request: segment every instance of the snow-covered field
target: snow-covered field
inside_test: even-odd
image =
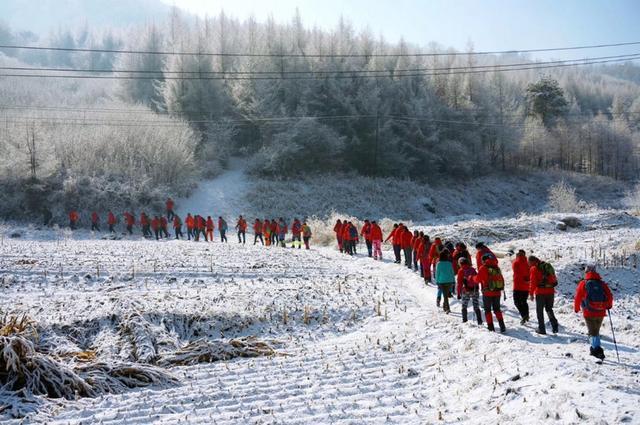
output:
[[[230,244],[176,241],[155,242],[138,239],[100,240],[83,231],[72,235],[32,229],[11,240],[8,229],[0,247],[1,312],[28,315],[37,322],[43,338],[57,338],[72,351],[93,350],[101,362],[137,361],[135,344],[122,335],[123,318],[140,317],[156,337],[151,348],[158,359],[166,359],[170,350],[199,340],[220,341],[252,335],[276,348],[277,355],[180,366],[154,361],[179,380],[175,383],[74,400],[43,399],[24,420],[10,417],[20,405],[4,408],[11,400],[6,392],[0,395],[0,422],[93,423],[418,423],[566,423],[640,423],[640,364],[638,314],[640,302],[636,244],[640,239],[639,219],[617,211],[580,215],[583,227],[565,232],[556,230],[554,216],[525,216],[508,220],[459,222],[454,225],[424,226],[429,234],[468,240],[486,239],[499,253],[520,247],[553,261],[561,281],[556,307],[561,327],[559,335],[539,336],[533,332],[535,322],[520,327],[510,296],[503,304],[506,310],[507,334],[492,333],[472,323],[461,324],[459,304],[454,300],[451,315],[444,315],[435,305],[435,287],[425,285],[415,273],[388,261],[376,262],[360,255],[353,259],[325,246],[308,251],[237,244],[233,237]],[[613,312],[621,364],[617,364],[608,322],[603,331],[607,360],[599,366],[589,357],[583,320],[572,312],[571,296],[581,262],[595,258],[608,265],[602,274],[612,285],[616,301]],[[509,257],[500,259],[510,289]]]

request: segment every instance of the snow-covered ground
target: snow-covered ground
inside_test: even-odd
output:
[[[103,361],[131,360],[126,341],[118,340],[117,318],[139,313],[152,327],[161,329],[181,346],[201,338],[209,340],[252,335],[272,343],[279,355],[166,368],[180,381],[175,385],[131,390],[124,393],[74,400],[48,400],[26,421],[54,423],[211,423],[226,424],[265,423],[524,423],[638,423],[640,419],[640,333],[637,316],[640,306],[636,243],[640,240],[639,220],[619,211],[580,215],[583,227],[565,232],[555,230],[555,216],[524,216],[507,220],[466,221],[448,225],[421,227],[431,234],[467,240],[485,239],[500,253],[521,247],[553,262],[561,279],[556,312],[562,328],[557,336],[539,336],[533,332],[536,321],[521,327],[510,297],[505,301],[507,334],[492,333],[472,323],[461,324],[459,303],[454,300],[450,316],[435,308],[435,287],[425,285],[417,274],[388,261],[376,262],[360,255],[352,259],[327,247],[315,247],[309,251],[236,244],[171,241],[154,242],[133,238],[100,241],[84,231],[74,234],[29,229],[20,239],[3,238],[1,250],[2,313],[28,313],[44,329],[64,337],[82,349],[93,349]],[[616,300],[613,312],[621,362],[617,364],[608,322],[603,329],[603,343],[608,358],[599,366],[589,356],[583,320],[572,311],[571,297],[581,262],[594,258],[608,265],[602,276],[611,283]],[[0,423],[22,423],[6,409],[0,415]],[[510,289],[509,257],[500,259]]]

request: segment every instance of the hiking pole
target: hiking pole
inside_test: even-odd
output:
[[[620,363],[619,354],[616,340],[615,335],[614,329],[612,321],[612,318],[610,313],[610,309],[608,309],[607,312],[610,320],[610,324],[612,332],[612,335],[616,352],[618,363]]]

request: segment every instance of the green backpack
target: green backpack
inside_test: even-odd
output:
[[[492,267],[488,266],[487,268],[489,276],[488,280],[487,285],[489,291],[500,291],[504,290],[504,279],[502,275],[501,270],[497,267]]]
[[[543,278],[541,282],[537,287],[544,288],[553,288],[557,286],[557,280],[553,266],[549,263],[545,262],[540,262],[538,268],[543,273]]]

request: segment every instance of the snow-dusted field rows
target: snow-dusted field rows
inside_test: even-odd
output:
[[[640,237],[635,218],[617,228],[596,225],[607,220],[584,217],[585,230],[560,233],[530,217],[509,224],[534,229],[510,239],[501,237],[494,247],[503,252],[514,247],[554,256],[561,282],[557,312],[562,329],[557,336],[537,336],[533,331],[536,322],[520,327],[511,299],[505,300],[507,331],[503,336],[460,320],[460,305],[454,300],[451,315],[445,315],[435,307],[435,287],[426,287],[415,273],[392,263],[344,256],[329,248],[315,248],[311,251],[247,246],[183,242],[131,240],[94,240],[84,232],[72,239],[56,240],[46,232],[32,232],[21,239],[3,239],[0,269],[3,313],[27,313],[43,328],[65,336],[81,350],[92,349],[105,361],[132,361],[130,348],[118,333],[118,318],[139,315],[154,327],[161,328],[171,344],[184,345],[202,338],[214,340],[253,335],[272,344],[279,355],[166,368],[180,383],[164,387],[150,387],[72,401],[48,400],[25,422],[70,423],[240,423],[527,423],[639,423],[640,374],[638,272],[629,264],[604,270],[617,298],[614,313],[621,364],[616,363],[608,324],[603,330],[607,361],[598,366],[589,358],[584,326],[568,298],[577,277],[577,264],[585,259],[556,253],[591,253],[594,245],[614,254],[629,250]],[[452,235],[483,227],[484,223],[460,223]],[[0,418],[1,423],[22,423],[11,418],[7,409]],[[510,282],[509,258],[500,263]],[[156,351],[161,355],[165,341],[157,341]],[[428,229],[447,235],[445,227]]]

